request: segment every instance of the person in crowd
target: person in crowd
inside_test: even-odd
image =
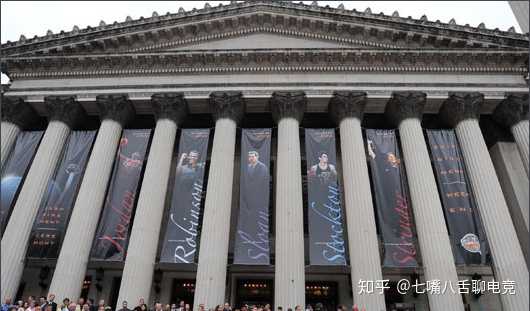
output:
[[[300,305],[296,305],[295,307],[295,311],[302,311],[302,307]]]
[[[147,304],[144,303],[140,305],[140,310],[143,311],[148,311],[148,309]]]
[[[90,311],[90,307],[86,302],[82,307],[82,311]]]
[[[232,309],[229,303],[227,302],[224,303],[223,311],[231,311]]]
[[[166,304],[166,306],[165,304],[163,310],[166,311],[170,311],[171,307],[170,304]]]
[[[293,311],[292,308],[288,308],[287,310],[289,311]]]
[[[139,308],[143,307],[141,306],[145,304],[145,300],[142,296],[139,300],[137,307],[141,307]]]
[[[205,311],[205,307],[204,304],[200,303],[202,304],[199,304],[198,311]]]
[[[101,299],[102,300],[99,300],[98,304],[98,308],[101,307],[105,308],[106,304],[105,306],[105,300]]]
[[[70,304],[68,306],[68,311],[75,311],[77,307],[76,303],[74,302],[70,302]]]
[[[35,305],[36,303],[34,299],[30,300],[28,298],[28,307],[25,308],[26,311],[35,311]]]
[[[184,311],[191,311],[191,307],[190,304],[185,304],[184,309]]]
[[[53,311],[57,311],[57,303],[53,300],[55,300],[55,294],[51,293],[48,295],[48,299],[46,303],[47,306],[50,305],[52,309],[50,310]]]
[[[9,307],[7,311],[17,311],[18,308],[15,306],[13,305]]]
[[[221,305],[217,305],[214,310],[215,311],[223,311],[223,306]]]
[[[105,306],[99,306],[98,304],[98,308],[97,311],[105,311]]]
[[[35,305],[34,310],[37,311],[42,311],[42,309],[40,305]]]
[[[41,309],[44,309],[46,302],[47,304],[46,297],[44,296],[40,296],[39,299],[38,305],[41,306]]]
[[[283,310],[282,306],[278,306],[277,309],[277,311],[283,311]]]
[[[88,298],[87,301],[88,306],[89,304],[90,311],[97,311],[97,307],[94,303],[94,299],[92,298]]]
[[[68,311],[68,307],[70,303],[70,299],[68,298],[64,298],[62,303],[59,307],[60,311]]]
[[[162,311],[163,308],[161,303],[159,302],[155,302],[154,307],[154,311]]]
[[[122,303],[122,308],[118,311],[130,311],[132,310],[128,309],[128,303],[125,299]]]
[[[12,306],[12,301],[10,297],[7,297],[1,307],[1,311],[8,311]]]

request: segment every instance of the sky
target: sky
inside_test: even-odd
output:
[[[18,41],[22,33],[28,39],[36,36],[44,36],[49,29],[55,34],[62,30],[71,31],[74,25],[78,25],[81,29],[88,26],[97,27],[102,19],[106,24],[111,24],[115,21],[122,22],[130,15],[134,20],[141,16],[150,17],[155,10],[160,16],[166,12],[175,13],[182,7],[186,10],[203,8],[206,1],[59,1],[1,1],[1,44],[10,41]],[[341,2],[348,9],[363,11],[368,7],[376,14],[380,12],[390,15],[397,10],[400,16],[418,19],[425,14],[431,22],[438,20],[447,23],[452,18],[460,25],[469,24],[475,27],[483,21],[488,29],[498,28],[503,31],[514,25],[517,32],[522,32],[507,1],[318,1],[319,5],[324,6],[337,7]],[[208,1],[213,7],[221,3],[229,5],[230,1]],[[310,5],[312,1],[301,1]],[[6,79],[2,73],[2,84]]]

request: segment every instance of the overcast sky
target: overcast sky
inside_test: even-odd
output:
[[[176,13],[181,6],[188,11],[194,8],[203,8],[206,1],[61,1],[1,1],[1,42],[18,41],[22,33],[28,38],[45,35],[48,30],[57,33],[62,30],[70,32],[75,24],[84,29],[88,26],[97,27],[102,19],[109,25],[115,21],[122,22],[128,15],[135,19],[141,16],[150,17],[154,11],[161,15],[167,12]],[[476,26],[483,21],[488,29],[493,29],[497,27],[502,30],[506,30],[513,25],[517,32],[522,32],[507,1],[318,1],[319,5],[337,7],[340,3],[344,3],[346,9],[355,9],[362,12],[369,6],[374,14],[381,12],[390,15],[397,10],[402,17],[410,17],[418,19],[424,14],[432,21],[440,20],[447,23],[451,18],[455,18],[457,24]],[[229,5],[230,1],[208,1],[213,7],[221,3]],[[2,83],[6,83],[6,77],[2,73]],[[313,1],[302,1],[308,5]]]
[[[1,42],[12,41],[17,41],[22,33],[28,38],[45,35],[48,29],[58,34],[61,30],[71,31],[74,25],[84,28],[89,25],[97,27],[102,19],[109,25],[115,21],[122,22],[128,15],[137,20],[140,16],[151,17],[153,10],[163,15],[167,12],[176,13],[180,7],[189,10],[204,7],[204,1],[98,1],[1,1]],[[373,13],[383,12],[390,16],[396,9],[402,17],[410,16],[418,19],[424,14],[432,21],[439,20],[447,23],[451,18],[455,18],[457,24],[476,26],[483,21],[487,28],[505,30],[514,25],[517,31],[521,31],[507,1],[349,1],[343,1],[347,9],[355,9],[363,11],[369,6]],[[337,7],[342,1],[318,1],[319,5]],[[228,5],[229,1],[208,1],[213,7],[221,3]],[[313,1],[302,1],[309,4]]]

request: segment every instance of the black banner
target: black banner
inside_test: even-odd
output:
[[[2,169],[0,196],[1,200],[0,211],[0,220],[1,232],[3,233],[8,222],[14,204],[14,200],[18,193],[40,141],[43,135],[43,131],[23,131],[18,134],[16,141]]]
[[[270,170],[269,171],[270,161],[271,129],[243,129],[241,140],[241,160],[240,183],[240,205],[234,253],[234,264],[259,265],[270,265],[269,224]]]
[[[145,161],[147,149],[151,132],[150,128],[139,130],[124,130],[122,136],[114,165],[112,176],[108,188],[107,196],[93,245],[92,254],[92,260],[123,261],[126,256],[126,250],[128,242],[129,233],[134,213],[134,209],[142,171]]]
[[[58,166],[48,184],[47,190],[40,204],[39,211],[33,227],[29,244],[27,256],[31,258],[41,258],[54,259],[58,257],[59,252],[63,237],[66,230],[71,210],[75,202],[78,188],[81,182],[84,171],[95,136],[96,131],[75,131],[70,134],[66,147]]]
[[[415,240],[413,230],[413,220],[409,206],[409,200],[407,184],[401,160],[400,151],[397,144],[394,130],[384,130],[366,129],[367,149],[370,160],[370,165],[376,201],[378,222],[383,242],[384,254],[383,267],[417,267]]]
[[[308,217],[310,265],[346,265],[346,251],[341,202],[341,192],[339,187],[336,166],[336,149],[334,129],[305,129],[305,138],[308,188]]]
[[[176,165],[170,203],[171,202],[165,236],[163,242],[163,246],[160,258],[160,262],[174,263],[194,263],[196,258],[197,240],[198,239],[203,200],[203,183],[206,165],[209,135],[210,129],[183,129],[181,134],[177,156],[174,160]]]
[[[457,139],[453,130],[428,130],[427,133],[433,162],[440,191],[442,198],[442,202],[451,240],[456,264],[487,264],[487,259],[488,247],[474,200],[471,194],[467,181],[464,164],[462,158]]]

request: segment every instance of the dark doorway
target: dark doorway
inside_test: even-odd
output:
[[[314,310],[317,311],[317,306],[323,305],[321,311],[335,311],[337,307],[338,297],[338,287],[337,282],[319,281],[312,281],[310,282],[306,282],[306,304],[311,305]]]
[[[121,281],[121,276],[119,277],[113,277],[112,281],[110,294],[109,297],[109,302],[111,307],[113,307],[117,305],[117,303],[119,292]]]
[[[273,299],[274,289],[272,280],[262,279],[239,279],[236,283],[236,303],[235,308],[240,308],[243,304],[254,305],[259,305],[264,306],[265,304],[269,304],[272,306],[274,302]]]
[[[194,298],[195,284],[195,280],[191,279],[173,279],[171,295],[170,299],[171,299],[170,303],[172,304],[174,303],[178,305],[183,300],[186,304],[190,304],[191,308],[193,306]]]

